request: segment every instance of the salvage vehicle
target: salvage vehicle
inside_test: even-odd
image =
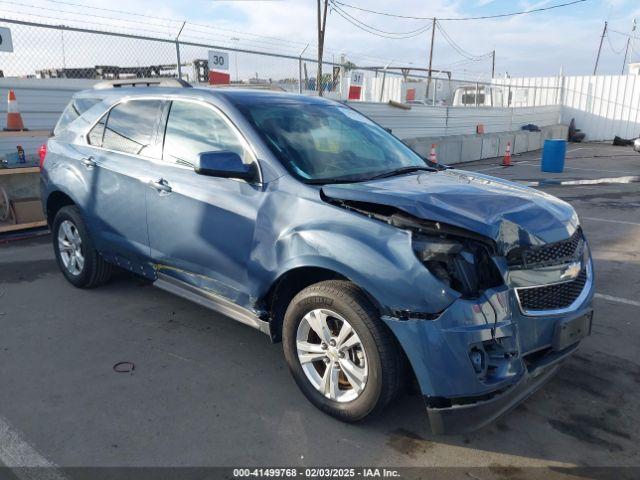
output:
[[[49,139],[42,167],[42,201],[51,230],[56,258],[64,277],[76,287],[89,288],[105,283],[117,267],[151,280],[156,286],[245,323],[282,342],[286,361],[299,388],[317,408],[343,421],[358,421],[383,410],[406,382],[418,384],[434,432],[458,432],[482,427],[515,406],[546,382],[592,330],[593,267],[589,247],[574,209],[562,200],[512,182],[429,163],[385,129],[347,105],[321,98],[265,91],[193,88],[179,80],[137,80],[112,82],[75,94]]]

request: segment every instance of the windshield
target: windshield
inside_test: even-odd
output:
[[[427,168],[425,161],[401,142],[377,125],[352,109],[339,105],[281,104],[246,104],[237,106],[263,138],[272,151],[287,169],[298,178],[309,183],[328,183],[366,180],[384,173],[408,167]]]

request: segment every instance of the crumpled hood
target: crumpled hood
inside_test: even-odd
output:
[[[578,224],[578,219],[573,208],[568,203],[545,193],[507,181],[484,175],[451,169],[437,172],[423,172],[358,183],[326,185],[322,188],[324,195],[333,199],[371,203],[394,207],[418,218],[449,224],[475,232],[495,240],[504,252],[514,245],[534,245],[558,241],[566,238],[574,232]]]

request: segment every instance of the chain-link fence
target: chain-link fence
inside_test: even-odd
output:
[[[180,77],[194,84],[221,83],[274,88],[296,93],[317,94],[320,89],[329,98],[377,102],[396,101],[436,106],[489,107],[540,106],[557,104],[559,100],[559,78],[531,79],[495,79],[488,81],[452,79],[450,72],[436,72],[430,79],[425,69],[358,65],[325,61],[322,66],[322,76],[318,82],[318,60],[308,56],[260,51],[207,42],[206,38],[185,34],[181,40],[156,36],[145,36],[145,28],[139,28],[139,34],[89,29],[63,25],[52,25],[0,17],[0,26],[11,28],[13,51],[0,51],[0,73],[5,77],[90,79],[103,80],[151,77]],[[210,54],[223,53],[224,64],[210,69]]]
[[[209,55],[211,50],[228,53],[224,68],[215,68],[223,74],[223,83],[254,85],[268,85],[293,92],[310,93],[317,92],[317,60],[305,57],[255,51],[203,42],[202,43],[86,29],[59,25],[48,25],[12,19],[0,19],[0,26],[10,28],[13,42],[13,52],[0,52],[0,68],[2,77],[95,79],[104,80],[143,77],[180,77],[192,83],[210,83]],[[341,65],[324,61],[321,85],[323,92],[339,96],[341,81]]]

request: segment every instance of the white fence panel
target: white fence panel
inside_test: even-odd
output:
[[[62,79],[27,79],[5,78],[0,80],[0,99],[6,99],[9,89],[13,89],[16,95],[20,111],[26,128],[30,130],[52,130],[60,115],[74,93],[90,87],[96,82],[92,80]],[[2,119],[6,118],[7,108],[7,101],[0,101],[0,115]],[[3,119],[0,123],[5,124]]]
[[[518,130],[524,125],[531,123],[543,127],[557,124],[560,114],[560,107],[556,105],[540,107],[510,108],[500,108],[434,107],[422,105],[412,105],[410,111],[383,103],[365,102],[349,102],[351,106],[387,128],[391,128],[394,134],[400,138],[430,137],[466,134],[475,134],[477,124],[483,124],[486,133],[494,133]]]
[[[447,109],[445,108],[420,105],[413,105],[411,109],[407,110],[392,106],[387,103],[361,102],[349,102],[350,106],[358,110],[376,122],[387,128],[392,129],[393,133],[400,138],[404,138],[445,135],[447,124]]]
[[[564,102],[562,114],[562,122],[568,124],[574,117],[577,125],[587,136],[587,140],[610,140],[616,135],[625,138],[634,138],[640,136],[640,76],[626,75],[616,76],[592,76],[566,77],[565,82]]]

